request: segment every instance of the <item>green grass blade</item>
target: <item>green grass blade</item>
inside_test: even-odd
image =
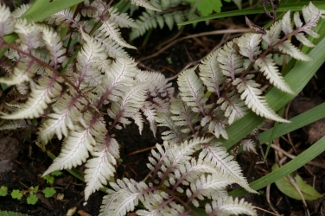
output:
[[[289,120],[291,121],[291,122],[287,124],[279,124],[275,133],[272,135],[273,139],[281,136],[291,132],[307,125],[323,118],[325,118],[325,102],[321,104],[297,116]],[[264,132],[259,135],[259,140],[261,144],[262,144],[269,140],[270,137],[274,128],[272,128]]]
[[[180,23],[177,24],[181,26],[209,20],[227,17],[239,16],[244,15],[258,14],[265,13],[262,7],[257,7],[259,8],[250,8],[246,9],[229,11],[211,15],[202,17],[192,20]],[[290,3],[286,3],[280,4],[280,6],[277,10],[277,12],[287,12],[288,10],[295,11],[299,11],[301,10],[303,6],[308,5],[309,1],[303,1],[305,2]],[[312,1],[313,4],[320,9],[325,9],[325,2],[323,1]]]
[[[267,175],[251,183],[250,184],[250,185],[253,189],[258,190],[267,186],[271,184],[276,181],[276,180],[285,176],[288,175],[301,167],[319,155],[324,151],[325,151],[325,136],[318,141],[291,161],[280,168],[274,171],[273,171]],[[239,189],[237,190],[231,191],[229,194],[233,196],[241,196],[247,193],[244,189]]]
[[[28,10],[25,14],[23,14],[22,18],[26,18],[28,21],[32,21],[35,22],[40,21],[58,12],[75,5],[81,2],[83,2],[83,0],[36,0]]]

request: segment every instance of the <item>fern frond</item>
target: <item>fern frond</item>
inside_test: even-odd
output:
[[[17,111],[7,115],[3,116],[1,116],[1,118],[6,119],[14,119],[35,118],[40,117],[44,112],[44,111],[53,100],[52,99],[58,97],[62,89],[62,86],[57,82],[61,79],[55,75],[54,76],[50,78],[45,76],[37,82],[40,83],[34,87],[31,92],[30,96],[25,104],[21,106],[21,108]]]
[[[313,31],[313,29],[316,25],[320,18],[325,18],[325,10],[321,10],[316,7],[315,6],[312,2],[309,2],[308,6],[304,6],[302,9],[302,13],[305,23],[306,23],[305,26],[301,27],[303,31],[315,38],[319,37],[318,36],[318,34]]]
[[[186,192],[188,199],[195,207],[199,207],[199,200],[210,199],[216,199],[216,200],[220,197],[225,195],[224,189],[228,186],[236,182],[235,180],[230,178],[225,175],[202,175],[202,174],[194,181],[192,181],[190,185],[189,184],[190,189],[187,189]]]
[[[231,92],[226,95],[220,98],[217,102],[219,104],[221,104],[220,109],[224,111],[224,114],[225,116],[228,120],[229,125],[241,118],[246,114],[248,110],[245,104],[240,98],[238,95],[233,92]]]
[[[228,139],[228,135],[225,128],[227,124],[224,118],[221,114],[222,113],[219,107],[218,107],[212,112],[216,115],[210,115],[206,116],[201,119],[201,126],[203,127],[208,124],[208,131],[213,134],[216,138],[219,138],[221,136],[226,139]]]
[[[249,109],[250,109],[258,115],[266,118],[281,122],[288,122],[288,121],[282,118],[275,113],[268,105],[266,101],[262,95],[261,97],[262,91],[257,87],[261,86],[253,80],[252,79],[253,75],[247,75],[244,79],[240,78],[236,78],[236,79],[233,83],[237,88],[239,93],[241,93],[241,99],[245,101],[245,103]]]
[[[54,112],[50,113],[42,123],[39,128],[38,135],[38,141],[44,144],[48,143],[52,139],[55,134],[59,140],[68,135],[68,130],[73,130],[75,127],[75,122],[81,114],[81,110],[78,109],[86,104],[86,100],[79,95],[80,94],[75,93],[74,96],[68,95],[70,94],[65,94],[54,104],[53,109]]]
[[[170,100],[173,96],[174,89],[171,85],[171,83],[168,83],[165,77],[161,73],[149,72],[145,71],[141,71],[135,75],[136,82],[147,83],[151,84],[147,86],[146,93],[146,100],[143,107],[141,109],[144,115],[149,122],[150,128],[155,136],[156,130],[156,126],[155,117],[157,114],[157,112],[168,112],[170,105]]]
[[[172,30],[175,24],[179,23],[184,21],[185,19],[184,13],[181,11],[174,11],[176,12],[168,13],[167,13],[163,15],[164,19],[165,22],[169,29],[170,30]]]
[[[300,15],[297,11],[294,15],[294,22],[296,26],[299,30],[304,32],[309,35],[315,38],[318,38],[319,36],[315,31],[314,33],[313,29],[316,25],[317,22],[319,18],[318,17],[314,18],[312,22],[311,23],[307,23],[304,27],[303,23],[300,18]],[[314,47],[314,44],[309,41],[306,36],[302,33],[299,33],[295,35],[296,39],[299,41],[304,45],[310,47]],[[314,16],[315,15],[314,13],[321,15],[322,12],[317,9],[313,8],[314,11],[312,15]],[[307,9],[303,8],[303,12],[304,14],[306,10]],[[313,7],[312,3],[310,6]],[[324,12],[323,13],[324,15]]]
[[[305,45],[311,47],[315,46],[300,32],[304,32],[309,35],[315,38],[320,37],[317,33],[313,31],[313,27],[314,28],[321,17],[324,17],[325,11],[317,8],[310,2],[308,6],[304,6],[302,10],[302,14],[305,22],[305,24],[301,21],[299,13],[297,11],[294,15],[294,22],[297,28],[294,35],[297,39]],[[280,43],[279,47],[280,51],[289,55],[299,60],[306,61],[310,61],[311,58],[304,54],[297,48],[292,45],[289,41],[285,41],[282,43]],[[290,10],[284,16],[281,22],[282,24],[282,31],[287,35],[288,35],[294,32],[291,23],[292,23],[290,15]]]
[[[0,83],[3,83],[10,86],[13,85],[17,85],[21,84],[26,81],[29,81],[32,76],[37,72],[37,68],[38,66],[35,60],[35,59],[27,57],[22,57],[22,58],[18,60],[17,65],[14,67],[13,74],[11,74],[11,77],[4,77],[0,78]]]
[[[291,11],[287,11],[283,17],[281,21],[282,26],[282,30],[285,34],[286,35],[287,35],[292,32],[293,32],[292,25],[291,16],[290,18],[291,14]]]
[[[311,61],[312,59],[307,55],[303,53],[288,40],[286,40],[278,45],[279,50],[284,53],[287,54],[292,57],[298,60],[305,61]]]
[[[81,11],[81,14],[86,17],[90,17],[98,19],[101,19],[99,18],[105,8],[106,4],[102,1],[92,1],[86,0],[83,2],[85,6]]]
[[[164,150],[161,145],[156,144],[156,150],[151,151],[152,155],[153,156],[149,157],[150,165],[148,164],[149,169],[153,171],[152,175],[154,180],[157,174],[160,180],[160,181],[164,181],[170,173],[175,171],[183,164],[187,161],[191,161],[191,155],[196,151],[203,145],[210,142],[211,139],[205,138],[195,138],[189,141],[185,141],[179,145],[176,145],[172,143],[164,142],[163,144]]]
[[[20,128],[24,128],[29,127],[33,125],[31,121],[32,120],[16,119],[18,120],[13,120],[5,121],[5,122],[0,124],[0,131],[3,130],[14,130]]]
[[[109,56],[115,59],[116,58],[128,58],[129,56],[129,54],[119,45],[114,41],[106,38],[98,37],[93,38],[98,42],[105,46],[106,51],[108,55]]]
[[[62,148],[60,153],[58,157],[54,159],[53,163],[50,166],[43,174],[43,176],[47,175],[54,171],[64,169],[70,169],[85,162],[89,156],[89,152],[93,152],[93,146],[96,143],[93,137],[90,133],[90,129],[88,128],[82,130],[82,129],[71,131],[65,139],[64,139]]]
[[[281,21],[277,21],[272,25],[268,31],[266,31],[266,34],[262,35],[263,41],[264,41],[270,46],[271,46],[275,44],[280,40],[281,28]]]
[[[211,204],[206,204],[205,209],[207,214],[213,216],[211,215],[225,216],[238,215],[243,214],[255,216],[257,215],[256,211],[252,205],[244,201],[244,199],[240,199],[240,200],[237,198],[233,199],[232,197],[221,197],[217,200],[213,200]]]
[[[145,197],[140,201],[143,202],[145,207],[149,211],[145,210],[137,210],[136,213],[137,215],[150,216],[156,216],[175,215],[179,215],[179,216],[183,215],[187,215],[186,211],[182,205],[178,204],[170,197],[168,197],[168,194],[164,192],[155,190],[151,193],[147,195],[146,193]]]
[[[80,26],[79,22],[80,18],[80,14],[78,12],[75,16],[73,11],[69,9],[65,9],[65,10],[59,12],[52,15],[48,18],[45,20],[50,24],[51,24],[67,26],[71,25],[71,27],[75,28],[79,28]]]
[[[129,44],[123,39],[118,27],[117,27],[116,23],[111,20],[103,20],[102,23],[101,27],[97,29],[95,33],[94,32],[95,38],[103,38],[101,39],[108,38],[114,41],[121,46],[124,47],[132,49],[136,49],[135,47]]]
[[[169,110],[170,102],[170,98],[173,98],[174,88],[172,87],[172,83],[169,83],[163,74],[155,72],[141,71],[140,72],[136,74],[136,82],[139,81],[145,83],[150,83],[146,91],[147,98],[146,101],[151,103],[154,108],[159,112],[166,112]]]
[[[15,26],[15,22],[11,14],[10,9],[1,3],[0,4],[0,37],[2,37],[5,35],[9,34],[13,32]]]
[[[190,161],[184,161],[186,162],[180,164],[176,170],[168,175],[168,180],[164,181],[164,185],[171,187],[174,190],[180,193],[185,193],[186,190],[185,190],[184,186],[192,187],[190,185],[196,182],[200,176],[211,175],[222,176],[222,173],[217,169],[216,168],[215,164],[211,163],[211,162],[206,160],[204,161],[196,160],[198,159],[193,157]],[[196,199],[199,194],[201,193],[197,193],[197,196],[192,196],[193,199]],[[190,197],[188,201],[192,200]]]
[[[205,89],[202,82],[199,78],[195,73],[195,68],[191,68],[181,73],[178,78],[178,82],[180,93],[180,95],[183,101],[190,107],[191,107],[194,112],[199,113],[205,114],[205,104],[208,98],[204,97],[204,93]]]
[[[131,33],[130,34],[130,40],[133,40],[142,35],[147,31],[150,29],[154,29],[158,27],[158,25],[161,30],[166,24],[170,31],[171,30],[172,30],[174,26],[178,23],[183,22],[185,19],[185,14],[189,11],[176,11],[163,14],[157,13],[153,11],[144,11],[136,21],[136,23],[138,27],[137,28],[133,28]]]
[[[173,99],[171,104],[170,111],[173,115],[172,114],[171,119],[174,121],[175,125],[181,127],[181,132],[184,134],[192,133],[193,135],[195,132],[195,125],[199,120],[199,119],[198,115],[191,110],[183,101],[178,98],[179,99]]]
[[[260,54],[261,53],[260,46],[261,38],[261,34],[253,33],[248,33],[246,34],[245,34],[237,40],[235,41],[237,42],[239,47],[240,47],[239,51],[242,56],[248,57],[251,62],[254,62],[256,56]]]
[[[141,84],[143,85],[136,85],[128,89],[125,89],[126,93],[125,95],[119,95],[120,98],[112,104],[112,105],[107,111],[108,115],[113,119],[114,119],[114,125],[115,123],[117,128],[118,127],[117,123],[126,124],[130,124],[130,122],[127,118],[133,118],[133,120],[137,113],[139,113],[140,109],[143,105],[146,97],[145,94],[146,84]]]
[[[313,47],[315,46],[311,41],[306,38],[303,33],[299,33],[295,35],[296,39],[300,42],[305,46],[309,47]]]
[[[142,106],[141,110],[149,123],[149,126],[151,130],[152,131],[154,136],[156,136],[157,126],[155,119],[157,114],[156,110],[150,102],[146,101],[145,100],[143,107]]]
[[[90,86],[98,86],[102,81],[103,76],[100,70],[99,71],[99,66],[107,57],[106,52],[105,54],[105,49],[101,44],[97,42],[88,35],[86,34],[81,30],[80,30],[82,36],[86,42],[83,46],[81,51],[79,53],[78,51],[77,60],[77,68],[79,72],[78,85],[77,83],[78,88],[82,83],[88,83],[85,85]]]
[[[20,17],[29,9],[31,5],[29,4],[23,4],[21,5],[12,12],[12,16],[15,18],[19,18]]]
[[[169,128],[169,130],[165,130],[161,135],[163,140],[168,141],[172,141],[176,143],[178,143],[182,142],[185,137],[182,132],[180,127],[177,126],[171,118],[171,116],[167,113],[159,112],[156,117],[155,119],[159,127],[165,127]]]
[[[245,139],[241,141],[240,144],[242,147],[243,145],[243,151],[247,151],[252,152],[256,154],[257,154],[256,147],[256,143],[251,139]]]
[[[160,12],[158,11],[162,11],[161,10],[153,5],[147,0],[131,0],[132,4],[137,5],[135,6],[140,6],[150,10],[156,11]]]
[[[226,149],[219,144],[214,142],[214,146],[210,146],[206,145],[199,155],[199,160],[206,160],[210,162],[215,164],[218,169],[224,174],[222,175],[228,176],[231,178],[238,184],[242,187],[249,192],[254,193],[256,193],[256,191],[249,187],[247,180],[243,176],[241,172],[241,169],[238,163],[234,160],[233,161],[233,156],[228,154]]]
[[[28,23],[27,20],[23,19],[16,19],[16,22],[14,31],[18,34],[23,46],[22,47],[23,49],[25,45],[28,51],[29,52],[34,49],[38,48],[44,45],[44,41],[42,39],[41,31],[37,25],[32,23]]]
[[[85,200],[87,200],[92,193],[107,184],[107,181],[114,175],[116,162],[116,158],[119,158],[119,155],[115,155],[110,154],[119,151],[119,144],[115,139],[108,136],[105,140],[105,143],[101,144],[97,144],[92,154],[93,158],[89,159],[86,164],[85,177],[85,181],[87,185],[85,189]]]
[[[48,27],[43,27],[42,30],[43,39],[48,50],[49,50],[51,57],[51,65],[53,65],[54,69],[57,69],[59,64],[66,60],[67,58],[65,55],[66,50],[65,49],[63,46],[63,44],[58,34],[52,29]]]
[[[129,36],[129,40],[133,40],[140,36],[144,34],[147,30],[157,28],[158,25],[161,28],[165,27],[164,26],[164,20],[162,16],[158,16],[155,12],[151,11],[144,11],[136,21],[136,23],[138,27],[133,29],[132,30]]]
[[[233,80],[235,79],[235,75],[239,74],[240,73],[244,70],[243,66],[244,60],[243,62],[243,58],[234,48],[234,46],[236,46],[234,41],[230,41],[221,48],[218,54],[218,59],[219,65],[222,70],[222,72],[225,76],[229,77]]]
[[[143,182],[138,183],[131,179],[124,178],[123,180],[117,180],[116,183],[110,181],[110,185],[114,190],[108,189],[108,195],[104,196],[103,201],[103,205],[101,206],[100,213],[101,216],[111,215],[122,216],[126,215],[127,212],[134,210],[136,205],[138,205],[139,199],[142,195],[141,191],[144,191],[148,189],[148,186]]]
[[[256,65],[260,67],[260,70],[269,81],[276,87],[285,92],[292,94],[294,94],[294,93],[285,81],[282,76],[279,72],[278,68],[275,63],[274,59],[272,58],[272,54],[270,54],[262,58],[258,58],[255,62]]]
[[[125,94],[125,88],[131,88],[134,84],[134,77],[138,71],[135,63],[133,59],[127,58],[116,58],[107,68],[103,68],[105,72],[103,81],[99,88],[100,92],[101,96],[102,94],[99,104],[103,103],[104,104],[110,103],[112,101],[116,101],[118,100],[117,96],[122,97],[123,94]]]
[[[135,28],[139,27],[132,18],[131,19],[127,13],[119,13],[116,8],[111,8],[109,9],[110,19],[118,25],[118,27],[123,28]]]
[[[220,96],[220,85],[223,83],[224,79],[221,69],[217,60],[219,49],[211,53],[205,58],[204,59],[199,66],[200,71],[199,75],[205,86],[207,86],[208,91],[215,93],[219,98]]]

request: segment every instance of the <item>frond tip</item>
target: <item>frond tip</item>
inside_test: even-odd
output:
[[[249,108],[258,115],[272,120],[281,122],[288,123],[289,121],[282,118],[275,113],[268,105],[264,97],[262,95],[261,97],[262,91],[259,89],[260,85],[250,78],[253,78],[253,75],[248,75],[247,74],[246,79],[237,78],[233,83],[233,85],[237,87],[239,93],[241,93],[241,99],[244,100],[244,101],[248,108]]]
[[[1,116],[1,118],[6,119],[14,119],[35,118],[40,117],[44,112],[45,110],[52,101],[52,99],[58,96],[62,90],[62,86],[57,82],[58,78],[55,76],[51,78],[46,77],[42,77],[44,78],[38,82],[40,82],[40,84],[35,86],[32,90],[31,94],[29,98],[25,104],[23,104],[19,110],[13,113],[7,115]]]
[[[93,151],[93,146],[95,142],[94,138],[90,134],[88,129],[79,132],[77,131],[72,131],[70,135],[64,140],[63,145],[61,152],[57,158],[55,158],[51,166],[47,169],[43,175],[44,176],[54,171],[59,170],[66,169],[70,169],[85,162],[89,156],[89,152]]]
[[[6,6],[1,3],[0,4],[0,37],[2,37],[5,35],[12,33],[14,29],[15,23],[13,18],[10,12],[10,9]]]
[[[85,189],[85,200],[87,200],[91,194],[108,183],[106,182],[110,180],[110,178],[114,176],[115,168],[116,163],[117,163],[116,159],[112,154],[112,152],[118,152],[119,145],[114,138],[107,138],[104,144],[99,144],[96,149],[92,154],[93,158],[87,161],[86,165],[85,176],[85,181],[87,185]]]
[[[219,199],[216,201],[214,201],[210,204],[206,204],[205,208],[208,215],[215,215],[226,216],[243,214],[248,215],[257,215],[257,213],[253,206],[242,199],[235,198],[234,201],[232,198],[228,197],[228,198]]]

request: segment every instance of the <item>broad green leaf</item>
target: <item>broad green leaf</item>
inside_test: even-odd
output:
[[[40,21],[58,12],[75,5],[81,2],[83,2],[83,0],[36,0],[32,5],[26,12],[27,13],[23,14],[22,18],[26,18],[28,21],[32,21],[35,22]]]
[[[188,2],[198,2],[197,7],[198,11],[204,16],[206,16],[212,14],[213,12],[214,11],[218,13],[221,12],[222,4],[221,0],[188,0]],[[230,0],[229,0],[225,0],[223,1],[230,2]]]
[[[33,205],[37,203],[38,199],[36,195],[34,194],[30,194],[30,195],[27,199],[27,203]]]
[[[303,181],[303,180],[298,174],[293,177],[290,175],[295,182],[301,193],[302,194],[300,195],[287,176],[282,177],[275,181],[275,184],[280,191],[287,196],[297,200],[302,200],[302,199],[301,195],[303,196],[304,200],[315,200],[321,198],[323,195],[319,193],[311,186]],[[274,164],[271,170],[275,170],[279,169],[279,168],[278,164]]]
[[[45,187],[47,188],[43,189],[44,196],[47,198],[49,198],[56,194],[56,190],[54,188],[50,187]]]
[[[52,184],[54,183],[54,177],[49,174],[50,175],[48,175],[41,177],[45,180],[46,180],[47,183]]]
[[[5,186],[1,186],[0,189],[0,196],[6,196],[8,193],[8,188]]]
[[[49,175],[54,176],[58,176],[62,175],[62,172],[58,170],[53,172]]]
[[[21,191],[17,189],[14,189],[11,193],[11,197],[15,199],[21,200],[21,199],[23,195]]]
[[[239,16],[245,16],[253,14],[260,14],[265,13],[262,7],[257,7],[259,8],[250,8],[246,9],[229,11],[215,14],[198,18],[196,19],[180,23],[177,24],[181,26],[209,20],[228,17]],[[282,12],[287,12],[288,10],[295,11],[301,11],[301,10],[303,6],[308,5],[309,1],[299,1],[301,2],[291,3],[283,3],[279,5],[281,6],[277,9],[277,13]],[[313,1],[312,3],[317,7],[320,9],[325,9],[325,2],[323,1]]]

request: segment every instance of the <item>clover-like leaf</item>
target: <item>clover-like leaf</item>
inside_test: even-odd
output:
[[[33,205],[37,203],[38,201],[38,199],[36,195],[34,194],[30,194],[30,195],[27,199],[27,203]]]
[[[52,187],[45,187],[47,188],[43,189],[44,196],[47,198],[49,198],[56,194],[56,190]]]
[[[5,186],[1,186],[0,189],[0,196],[6,196],[8,193],[8,188]]]
[[[14,189],[11,193],[11,197],[15,199],[21,200],[21,199],[23,195],[21,191],[17,189]]]

